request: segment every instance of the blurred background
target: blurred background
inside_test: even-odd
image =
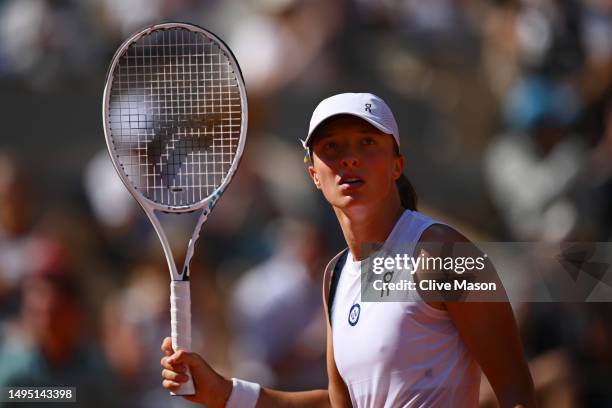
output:
[[[194,346],[218,371],[289,391],[325,387],[325,335],[320,286],[324,264],[344,246],[336,218],[306,175],[299,138],[305,136],[311,112],[320,100],[337,92],[374,92],[390,103],[399,123],[408,175],[419,194],[419,210],[453,225],[475,241],[610,241],[612,233],[612,1],[608,0],[99,0],[0,0],[0,190],[0,385],[76,385],[80,407],[183,407],[191,404],[169,396],[160,385],[160,343],[169,333],[169,277],[160,245],[147,219],[121,184],[107,156],[101,120],[101,103],[106,70],[115,49],[129,34],[157,21],[178,20],[201,24],[226,40],[241,64],[249,93],[249,133],[240,170],[203,229],[192,267]],[[612,304],[578,302],[514,304],[542,407],[612,407]],[[184,251],[192,223],[169,215],[163,218],[177,251]],[[481,406],[495,406],[492,392],[483,380]]]

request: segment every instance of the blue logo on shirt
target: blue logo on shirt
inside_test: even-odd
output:
[[[351,326],[355,326],[357,323],[359,319],[360,313],[360,305],[358,304],[354,304],[351,308],[349,313],[348,320],[348,321]]]

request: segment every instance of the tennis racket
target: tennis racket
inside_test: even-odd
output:
[[[247,129],[247,98],[244,81],[238,64],[229,48],[214,34],[194,25],[182,23],[165,23],[152,26],[133,35],[120,46],[113,58],[107,74],[103,97],[103,120],[106,143],[114,166],[122,181],[149,218],[161,242],[171,275],[171,332],[174,350],[191,350],[191,332],[189,267],[202,226],[235,174],[244,147]],[[201,210],[201,212],[188,244],[183,268],[178,272],[168,240],[155,211],[179,214]],[[193,395],[195,391],[189,372],[190,380],[179,388],[173,395]]]

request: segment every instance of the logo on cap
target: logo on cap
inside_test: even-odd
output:
[[[372,113],[371,109],[372,105],[371,103],[366,103],[365,106],[365,111]]]

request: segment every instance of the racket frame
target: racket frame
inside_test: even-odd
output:
[[[169,30],[175,28],[183,28],[193,32],[202,34],[214,41],[227,56],[235,72],[242,104],[241,109],[241,126],[239,142],[234,159],[221,185],[206,198],[197,203],[189,205],[173,206],[160,204],[146,197],[133,186],[116,161],[117,154],[111,157],[113,164],[121,179],[131,193],[142,197],[147,203],[149,207],[162,212],[171,213],[183,213],[195,211],[210,206],[209,211],[231,180],[238,167],[245,143],[248,124],[248,110],[246,88],[241,70],[234,55],[226,44],[214,34],[196,25],[185,23],[163,23],[151,26],[133,35],[125,41],[115,53],[107,73],[103,96],[103,119],[105,138],[109,153],[113,155],[115,151],[107,119],[109,116],[111,87],[114,71],[121,57],[130,46],[144,36],[149,35],[154,31],[163,30]]]
[[[189,266],[194,252],[195,244],[200,234],[201,227],[231,181],[239,165],[246,141],[246,136],[248,125],[248,103],[245,82],[240,68],[234,55],[227,45],[218,36],[203,28],[189,23],[175,22],[168,22],[150,26],[132,35],[118,48],[107,71],[103,97],[102,115],[106,144],[112,163],[122,182],[141,207],[151,222],[160,241],[166,258],[171,278],[171,316],[173,331],[173,346],[174,350],[191,348],[191,341],[189,285]],[[110,113],[110,98],[112,91],[112,83],[115,71],[120,59],[133,43],[155,31],[176,29],[180,28],[204,35],[214,42],[227,57],[233,69],[240,93],[241,105],[241,125],[238,145],[229,169],[219,186],[206,198],[194,204],[174,206],[160,204],[148,198],[131,183],[118,160],[111,134],[109,123]],[[155,214],[155,211],[178,214],[189,213],[202,210],[188,244],[184,266],[180,272],[178,271],[169,242],[159,219]],[[173,395],[193,395],[195,392],[189,372],[190,379],[188,383],[184,383]],[[187,336],[189,341],[184,342],[175,335],[174,329],[179,319],[188,327],[180,337]],[[179,301],[184,304],[177,305],[177,297],[183,296],[187,298]],[[187,346],[181,347],[181,343]]]

